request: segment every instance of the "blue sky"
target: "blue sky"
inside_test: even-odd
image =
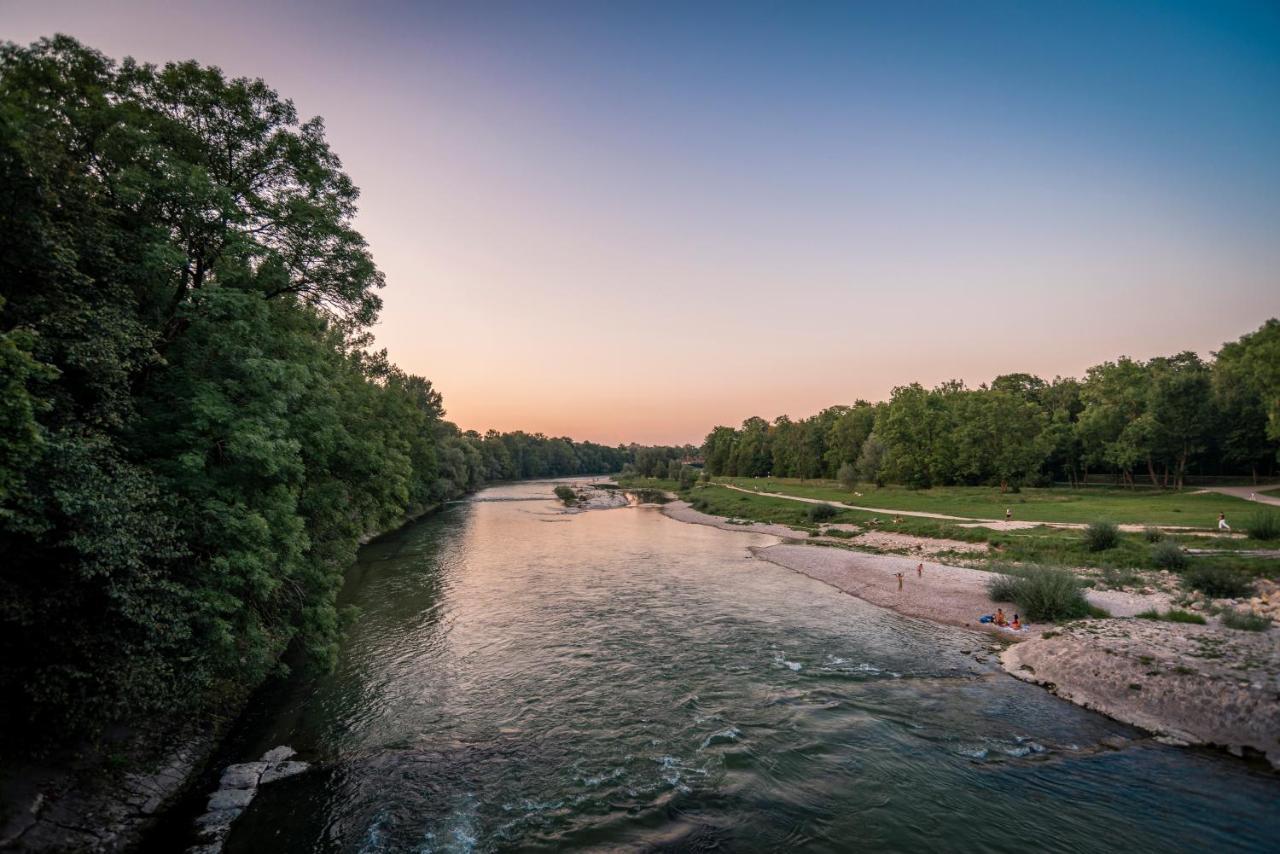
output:
[[[389,279],[378,339],[404,368],[433,377],[462,426],[537,429],[599,440],[698,441],[710,426],[755,414],[804,416],[827,404],[886,396],[895,384],[962,378],[975,385],[1007,370],[1072,375],[1103,359],[1214,349],[1280,312],[1280,4],[1192,3],[582,3],[285,3],[29,2],[0,2],[0,34],[20,42],[63,30],[113,55],[158,61],[191,57],[267,81],[328,124],[330,139],[364,194],[359,223]],[[576,341],[611,341],[611,348],[584,357]]]

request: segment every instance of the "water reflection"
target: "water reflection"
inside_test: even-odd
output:
[[[480,495],[483,500],[455,507],[364,548],[343,600],[363,610],[334,674],[318,681],[298,680],[272,699],[242,737],[246,757],[283,742],[298,748],[318,770],[264,788],[231,835],[228,851],[434,851],[583,848],[712,850],[941,850],[1263,849],[1280,834],[1276,778],[1226,757],[1151,744],[1113,753],[1098,746],[1106,734],[1137,734],[997,672],[974,634],[897,617],[778,566],[750,559],[747,549],[770,538],[675,523],[649,507],[566,513],[545,483],[503,486]]]

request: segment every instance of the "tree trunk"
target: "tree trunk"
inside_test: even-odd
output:
[[[1147,462],[1148,474],[1153,486],[1158,488],[1160,485],[1154,466],[1153,462],[1149,456]]]

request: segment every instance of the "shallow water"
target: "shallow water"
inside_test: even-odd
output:
[[[240,761],[287,743],[318,767],[307,774],[265,786],[233,830],[228,852],[474,851],[577,848],[767,851],[804,847],[809,850],[1265,850],[1280,838],[1280,781],[1270,772],[1215,752],[1180,750],[1145,741],[1117,753],[1097,747],[1100,737],[1138,733],[1003,675],[986,657],[984,637],[887,613],[801,575],[750,557],[746,547],[771,539],[675,522],[651,508],[625,507],[566,514],[543,482],[498,487],[363,548],[343,598],[363,610],[331,677],[290,681],[260,695],[233,742]]]

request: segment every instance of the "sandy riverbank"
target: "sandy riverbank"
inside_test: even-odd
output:
[[[994,634],[1012,643],[1002,656],[1002,666],[1015,677],[1041,684],[1061,697],[1179,743],[1219,745],[1239,754],[1247,750],[1265,754],[1272,765],[1280,769],[1280,632],[1241,632],[1218,627],[1123,619],[1149,609],[1167,610],[1172,602],[1166,593],[1141,594],[1118,591],[1087,591],[1088,600],[1112,613],[1113,619],[1080,621],[1064,628],[1039,624],[1022,633],[1007,632],[979,623],[977,618],[996,609],[985,590],[991,573],[925,560],[918,576],[919,559],[913,555],[873,554],[819,545],[820,539],[782,525],[738,524],[696,510],[681,500],[664,505],[663,512],[674,519],[734,531],[751,531],[780,537],[780,543],[753,549],[755,556],[822,581],[844,592],[905,615]],[[904,574],[899,591],[897,573]]]

